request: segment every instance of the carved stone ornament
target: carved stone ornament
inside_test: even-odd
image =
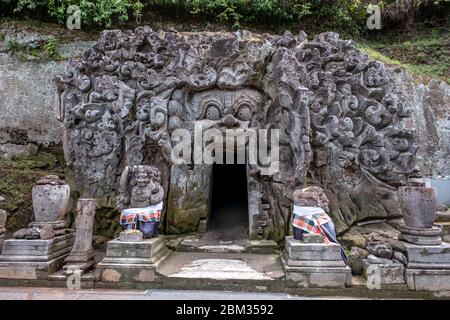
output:
[[[411,132],[401,127],[402,119],[410,115],[404,96],[392,80],[392,71],[358,51],[351,41],[341,40],[336,32],[323,33],[308,41],[304,35],[294,36],[287,31],[283,36],[259,35],[244,31],[233,33],[201,33],[155,32],[147,27],[140,27],[133,31],[112,30],[103,32],[100,39],[79,61],[71,63],[64,74],[57,76],[59,95],[58,111],[65,124],[65,153],[68,164],[74,173],[78,190],[85,197],[106,197],[118,191],[118,178],[126,166],[149,165],[157,167],[161,174],[161,184],[165,192],[164,227],[167,233],[195,232],[208,215],[211,164],[174,164],[171,155],[175,143],[171,139],[176,129],[188,129],[194,137],[194,124],[201,124],[201,128],[232,129],[279,129],[279,172],[269,176],[261,175],[261,166],[247,164],[249,205],[249,238],[281,240],[289,232],[293,190],[314,184],[323,187],[330,202],[329,211],[338,232],[344,231],[359,220],[375,217],[395,217],[401,215],[396,189],[405,183],[410,176],[418,174],[414,161],[416,150]]]

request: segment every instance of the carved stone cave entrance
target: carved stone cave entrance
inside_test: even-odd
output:
[[[213,233],[215,238],[226,241],[248,238],[248,225],[249,223],[247,185],[247,172],[245,164],[214,164],[212,172],[211,197],[211,202],[209,224],[208,232]]]

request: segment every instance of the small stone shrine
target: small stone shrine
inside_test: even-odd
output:
[[[46,176],[39,180],[33,188],[32,193],[33,209],[35,220],[29,224],[29,228],[17,231],[14,235],[14,239],[8,239],[3,242],[2,254],[0,256],[0,278],[39,279],[57,271],[63,266],[64,262],[74,243],[75,234],[70,230],[66,229],[64,218],[69,200],[70,192],[70,187],[56,176]]]

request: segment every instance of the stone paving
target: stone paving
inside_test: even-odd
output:
[[[298,296],[282,293],[255,293],[241,292],[219,291],[193,290],[158,290],[154,289],[141,291],[133,290],[72,290],[61,288],[27,288],[5,287],[0,287],[0,300],[286,300],[339,299],[343,300],[350,299],[356,299],[349,297],[312,297]]]

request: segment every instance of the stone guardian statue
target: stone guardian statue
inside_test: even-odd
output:
[[[159,235],[159,228],[160,218],[163,207],[164,190],[160,184],[160,172],[156,167],[147,165],[138,165],[125,167],[120,179],[119,193],[117,200],[117,208],[121,211],[120,223],[126,231],[121,234],[121,241],[130,238],[151,238]]]

